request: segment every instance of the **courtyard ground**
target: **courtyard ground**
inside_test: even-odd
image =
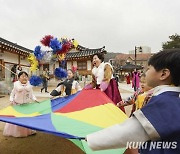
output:
[[[76,146],[73,143],[66,139],[60,137],[45,133],[39,132],[35,135],[24,138],[22,138],[4,137],[2,134],[4,126],[4,122],[0,122],[0,154],[83,154],[83,151],[82,151]],[[119,84],[121,95],[124,99],[125,98],[133,93],[132,88],[124,83]],[[40,88],[42,87],[36,87],[33,89],[34,93],[39,101],[46,100],[46,99],[51,96],[47,93],[40,93]],[[5,97],[0,97],[0,109],[4,108],[4,107],[8,106],[9,102],[9,95],[0,95]],[[129,115],[131,108],[131,106],[130,106],[126,108],[126,113]],[[55,87],[48,87],[48,92],[52,91]]]

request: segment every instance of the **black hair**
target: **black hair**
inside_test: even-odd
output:
[[[96,54],[93,55],[93,57],[96,55],[101,61],[102,63],[104,60],[104,54],[100,53],[96,53]]]
[[[20,70],[20,67],[22,71],[22,67],[19,65],[17,69]]]
[[[167,49],[162,51],[161,51],[156,54],[153,55],[149,60],[148,65],[150,65],[154,67],[156,71],[159,71],[163,69],[169,69],[170,71],[172,85],[173,83],[175,86],[179,86],[180,84],[180,72],[179,74],[180,66],[180,49]]]
[[[17,64],[14,64],[12,68],[11,69],[12,72],[15,73],[16,73],[16,70]]]
[[[24,74],[28,77],[28,75],[25,71],[22,71],[18,74],[18,78],[20,78],[20,76]]]

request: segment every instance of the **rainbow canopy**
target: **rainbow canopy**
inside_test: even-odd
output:
[[[102,129],[118,123],[121,123],[128,118],[120,109],[116,107],[113,103],[104,93],[99,90],[83,90],[75,94],[67,97],[59,98],[52,100],[47,100],[40,103],[34,103],[12,106],[8,106],[7,108],[0,110],[0,121],[6,122],[33,129],[52,134],[66,138],[70,140],[74,143],[86,153],[102,153],[104,154],[109,153],[113,154],[114,153],[123,153],[124,149],[107,150],[95,152],[91,151],[87,145],[86,141],[80,139],[88,134]]]

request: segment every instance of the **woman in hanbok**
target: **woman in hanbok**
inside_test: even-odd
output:
[[[113,69],[110,63],[105,63],[104,60],[104,55],[102,54],[95,54],[93,57],[93,66],[94,66],[92,70],[92,77],[93,79],[91,83],[87,85],[86,85],[84,89],[92,89],[94,88],[99,89],[105,93],[114,103],[115,105],[122,100],[121,97],[118,87],[118,83],[116,81],[113,76]],[[124,107],[120,107],[120,109],[124,112],[125,112]]]
[[[135,92],[136,91],[139,89],[140,85],[140,72],[139,72],[135,69],[133,73],[132,74],[132,89],[133,87]]]

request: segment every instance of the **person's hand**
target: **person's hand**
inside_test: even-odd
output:
[[[103,81],[100,85],[100,87],[101,91],[105,91],[107,88],[109,84],[107,82]]]
[[[119,107],[124,106],[126,104],[122,101],[121,101],[119,102],[118,102],[116,106]]]
[[[92,89],[93,89],[93,85],[91,84],[89,84],[84,87],[85,90]]]
[[[15,103],[12,101],[11,100],[9,105],[11,105],[11,106]]]
[[[85,140],[87,143],[87,138],[86,137],[82,137],[81,140]]]
[[[118,107],[120,107],[120,102],[115,105]]]

